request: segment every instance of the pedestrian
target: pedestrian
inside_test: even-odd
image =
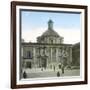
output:
[[[57,75],[57,77],[60,77],[60,72],[58,70]]]
[[[64,74],[64,66],[63,64],[61,70],[62,68],[62,74]]]
[[[23,78],[27,78],[27,74],[24,70],[23,74]]]
[[[55,65],[54,67],[54,72],[55,70]]]

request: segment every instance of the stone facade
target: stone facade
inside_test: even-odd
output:
[[[76,43],[78,44],[73,45],[72,50],[72,58],[73,56],[72,61],[72,65],[76,66],[80,66],[80,43]]]
[[[22,67],[27,68],[51,68],[51,69],[55,68],[59,68],[61,64],[62,65],[66,66],[71,65],[72,61],[72,44],[63,44],[63,42],[64,38],[59,35],[58,33],[53,30],[53,21],[51,20],[49,20],[48,24],[48,28],[41,36],[37,37],[37,42],[35,43],[29,42],[31,43],[22,42],[21,46],[22,45],[21,53],[22,51],[22,58],[21,63],[22,61]]]

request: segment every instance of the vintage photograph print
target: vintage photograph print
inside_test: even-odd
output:
[[[22,2],[11,2],[11,38],[12,36],[11,44],[12,48],[11,53],[11,88],[20,88],[33,87],[54,86],[68,85],[83,84],[87,84],[87,6],[75,5],[54,4],[42,3]]]
[[[21,38],[20,42],[21,46],[21,64],[21,79],[24,78],[39,78],[52,77],[56,77],[75,76],[80,76],[80,37],[81,27],[81,23],[80,19],[81,17],[80,13],[57,12],[51,11],[53,12],[47,12],[35,10],[21,10]]]

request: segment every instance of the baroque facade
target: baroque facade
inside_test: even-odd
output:
[[[53,31],[53,22],[54,21],[50,20],[48,22],[48,28],[41,36],[37,37],[37,41],[36,43],[28,42],[30,43],[23,42],[21,43],[22,49],[21,48],[22,52],[22,67],[27,68],[51,68],[49,69],[55,68],[59,68],[61,64],[62,65],[67,66],[71,65],[72,61],[72,44],[64,44],[63,42],[64,38],[58,34],[54,29]]]

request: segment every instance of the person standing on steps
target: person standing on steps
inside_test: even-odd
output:
[[[64,74],[64,65],[62,63],[61,71],[62,69],[62,74]]]
[[[27,74],[24,70],[23,74],[23,78],[27,78]]]

